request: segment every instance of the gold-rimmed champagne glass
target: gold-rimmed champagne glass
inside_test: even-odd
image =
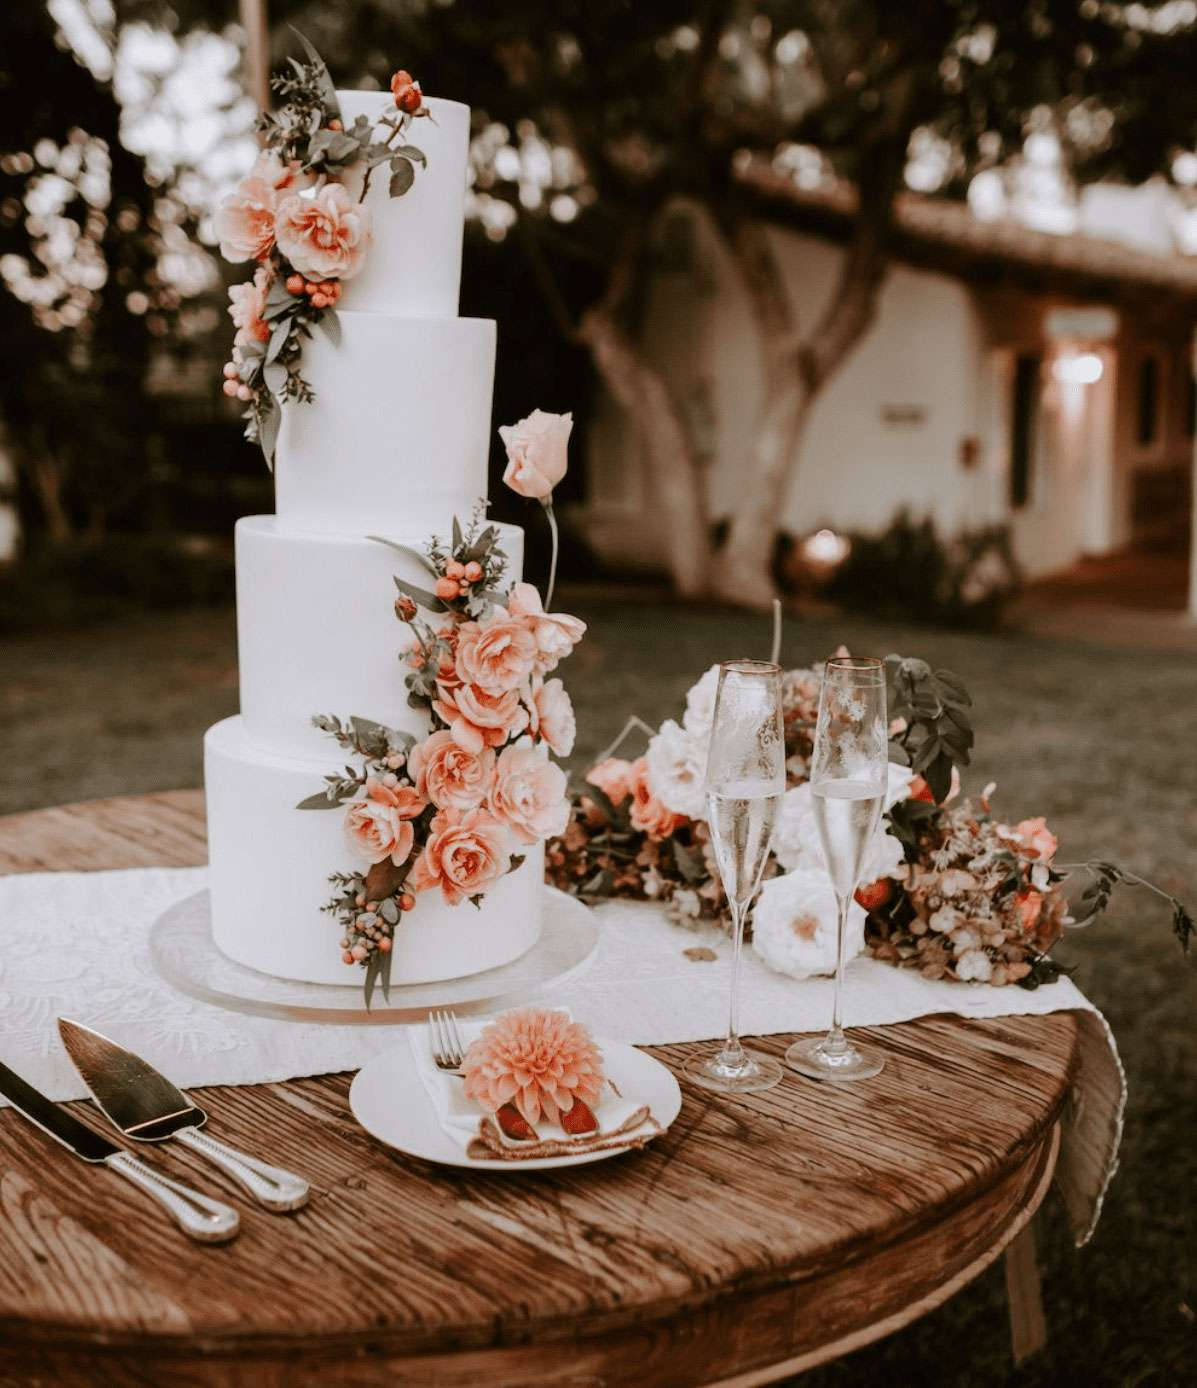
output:
[[[774,663],[745,660],[725,663],[720,666],[705,782],[711,843],[732,916],[733,950],[728,1032],[722,1048],[713,1054],[692,1057],[683,1067],[684,1073],[700,1086],[723,1092],[754,1092],[778,1084],[784,1073],[777,1059],[745,1049],[740,1041],[738,1015],[740,961],[745,917],[760,884],[785,783],[785,756],[782,717],[780,667]]]
[[[834,657],[825,665],[811,765],[811,783],[816,824],[838,908],[838,937],[832,1027],[826,1037],[804,1039],[793,1044],[786,1052],[786,1063],[803,1074],[822,1079],[857,1080],[878,1074],[884,1066],[884,1057],[874,1048],[856,1045],[845,1036],[842,1023],[842,997],[848,915],[867,853],[880,819],[887,784],[888,738],[884,663],[874,658]]]

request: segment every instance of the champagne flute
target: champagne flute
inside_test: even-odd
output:
[[[853,1080],[871,1077],[884,1069],[884,1056],[873,1048],[852,1044],[842,1027],[842,997],[848,915],[872,839],[879,823],[887,785],[888,741],[885,668],[879,659],[836,657],[825,663],[811,768],[814,815],[838,909],[838,938],[832,1027],[826,1037],[804,1039],[793,1044],[786,1052],[786,1063],[803,1074],[822,1079]]]
[[[785,782],[785,757],[781,702],[781,670],[775,663],[743,660],[720,665],[706,776],[709,830],[719,873],[728,899],[733,928],[733,953],[728,1031],[724,1046],[714,1054],[692,1057],[683,1067],[685,1075],[704,1088],[731,1093],[753,1092],[774,1087],[785,1073],[777,1059],[743,1048],[738,1033],[739,976],[745,915],[759,887]]]

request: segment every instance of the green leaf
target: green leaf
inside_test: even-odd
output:
[[[673,853],[678,870],[688,884],[699,882],[707,876],[701,853],[683,844],[675,838],[672,842]]]
[[[389,1005],[390,999],[391,973],[393,958],[393,951],[382,954],[382,963],[379,973],[379,982],[385,1000]]]
[[[366,963],[363,987],[366,1008],[368,1012],[371,1006],[373,995],[383,967],[383,960],[390,957],[376,950],[370,954]]]
[[[293,26],[289,26],[300,42],[310,63],[316,70],[317,85],[326,115],[340,119],[340,110],[335,87],[324,61],[314,46],[303,33]]]
[[[281,421],[281,408],[269,397],[269,406],[262,415],[260,426],[260,436],[259,441],[267,464],[273,470],[274,458]]]
[[[379,912],[385,921],[393,926],[398,923],[400,913],[397,905],[393,897],[387,899],[380,903]]]
[[[265,363],[267,367],[278,359],[290,336],[293,327],[292,322],[286,321],[279,323],[273,328],[266,354]]]
[[[303,810],[320,810],[337,809],[341,807],[339,801],[330,799],[324,792],[311,796],[298,803],[295,808]]]
[[[335,310],[325,309],[320,314],[316,321],[317,325],[324,331],[334,346],[340,346],[342,341],[342,330],[339,318]]]
[[[397,588],[427,610],[434,612],[444,612],[448,610],[447,605],[433,594],[394,575],[393,580]]]
[[[455,555],[462,547],[464,543],[463,534],[458,518],[455,515],[452,519],[452,548]]]
[[[274,361],[263,369],[263,378],[267,387],[275,397],[280,397],[285,387],[288,376],[287,368],[280,362]]]
[[[427,167],[427,160],[425,154],[417,147],[408,144],[396,147],[394,152],[398,155],[403,156],[407,159],[418,163],[423,167]]]
[[[923,773],[937,804],[942,804],[950,793],[952,778],[952,762],[949,757],[940,753],[926,767]]]
[[[391,197],[398,197],[404,195],[412,186],[414,182],[414,167],[410,160],[397,158],[391,160],[392,173],[389,185],[389,193]]]
[[[399,553],[416,560],[435,578],[439,578],[440,574],[428,556],[414,548],[378,535],[367,535],[368,539],[387,546]]]

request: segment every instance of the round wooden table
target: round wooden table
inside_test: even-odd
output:
[[[275,1217],[243,1203],[241,1237],[220,1248],[191,1244],[131,1189],[89,1171],[11,1110],[0,1111],[0,1382],[113,1387],[166,1384],[256,1388],[384,1384],[418,1388],[751,1385],[770,1383],[890,1333],[946,1300],[1013,1244],[1006,1268],[1024,1349],[1037,1335],[1033,1250],[1026,1227],[1052,1177],[1058,1144],[1057,1121],[1076,1067],[1077,1024],[1069,1014],[992,1020],[932,1018],[866,1032],[888,1057],[883,1075],[859,1086],[828,1087],[791,1074],[773,1091],[732,1100],[684,1086],[685,1106],[670,1133],[644,1150],[596,1165],[553,1173],[466,1174],[403,1158],[377,1143],[355,1124],[346,1102],[350,1074],[196,1092],[217,1134],[304,1172],[315,1187],[309,1207],[293,1216]],[[200,792],[178,792],[68,806],[0,819],[0,872],[200,864],[206,857]],[[142,1153],[211,1190],[212,1171],[175,1146]],[[691,1046],[651,1048],[675,1069]],[[793,1037],[775,1035],[759,1044],[777,1054]]]

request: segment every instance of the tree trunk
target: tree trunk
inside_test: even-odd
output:
[[[764,363],[765,398],[725,544],[715,557],[713,573],[719,593],[730,601],[752,608],[765,608],[775,595],[772,556],[785,497],[797,465],[801,439],[811,407],[818,394],[866,334],[873,321],[888,263],[893,201],[900,184],[914,112],[915,83],[909,74],[895,92],[891,118],[880,137],[861,153],[858,177],[859,204],[854,228],[829,305],[811,333],[803,340],[797,330],[782,277],[764,228],[755,223],[738,223],[729,239],[760,333]]]
[[[58,460],[47,452],[26,460],[25,469],[41,507],[50,540],[61,544],[73,536],[73,525],[62,500],[63,475]]]
[[[688,429],[662,376],[649,362],[610,309],[599,305],[585,312],[579,324],[576,337],[589,348],[597,372],[638,433],[648,468],[664,554],[678,594],[691,598],[708,589],[711,557],[700,475]]]

